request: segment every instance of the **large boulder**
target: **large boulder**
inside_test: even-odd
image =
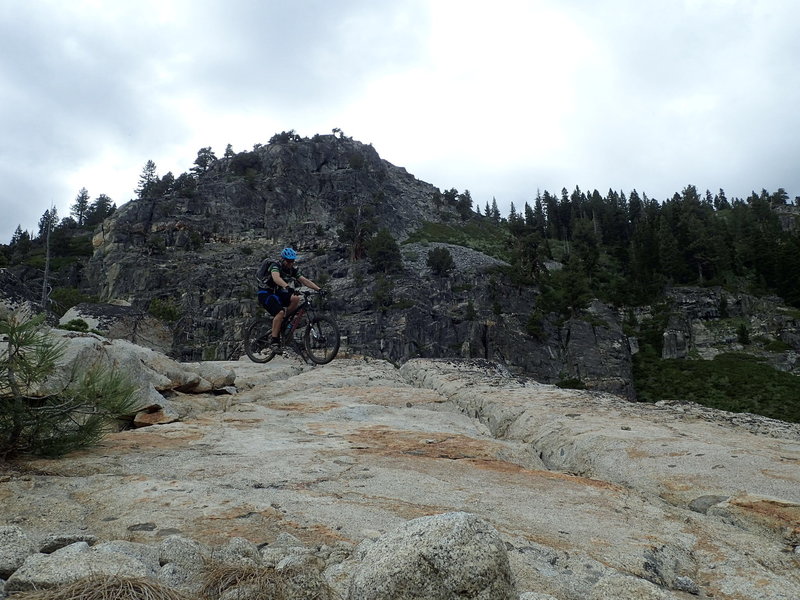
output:
[[[352,600],[397,600],[401,599],[432,600],[508,600],[517,598],[505,546],[497,531],[485,521],[470,513],[456,512],[414,519],[368,544],[360,566],[355,571],[349,587],[348,597]]]
[[[58,394],[83,374],[94,368],[123,373],[135,387],[134,412],[142,412],[138,425],[172,422],[180,416],[177,410],[164,396],[176,391],[186,394],[198,394],[222,390],[229,391],[233,389],[236,374],[229,368],[213,362],[179,363],[156,351],[139,346],[126,340],[109,340],[92,333],[82,333],[54,329],[50,332],[54,341],[63,344],[63,353],[53,374],[44,381],[39,383],[33,393],[41,395]]]
[[[36,553],[28,556],[21,567],[10,576],[6,583],[5,593],[50,588],[66,585],[91,575],[110,575],[122,577],[153,577],[156,573],[157,563],[147,559],[148,555],[152,556],[153,552],[142,544],[139,552],[131,551],[132,544],[127,542],[117,542],[91,547],[85,542],[78,542],[49,554]]]
[[[16,526],[0,526],[0,578],[5,578],[9,576],[23,564],[27,556],[37,551],[34,544],[22,530]]]

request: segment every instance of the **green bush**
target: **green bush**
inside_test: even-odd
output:
[[[778,353],[782,353],[791,350],[792,348],[790,345],[780,340],[773,340],[768,342],[765,346],[765,350],[769,352]]]
[[[352,152],[349,157],[349,167],[355,170],[359,170],[363,169],[366,163],[365,159],[362,153],[358,152]]]
[[[81,332],[88,332],[89,329],[88,324],[85,320],[81,319],[73,319],[68,322],[60,326],[61,329],[72,331]]]
[[[390,307],[393,303],[394,283],[389,278],[382,276],[378,276],[375,287],[373,291],[373,300],[377,308],[381,310],[384,310]]]
[[[23,454],[47,456],[60,456],[72,451],[95,445],[121,416],[133,413],[135,386],[121,373],[92,368],[79,377],[74,372],[68,385],[55,393],[41,394],[36,392],[37,388],[53,374],[64,349],[63,343],[53,341],[42,327],[43,315],[33,319],[12,316],[0,318],[0,336],[5,338],[0,351],[0,459]]]
[[[177,321],[181,316],[180,307],[171,299],[164,299],[154,298],[150,303],[148,311],[151,315],[158,319],[171,323]]]
[[[506,261],[510,261],[509,243],[510,237],[506,228],[489,223],[484,220],[472,221],[459,225],[450,225],[441,223],[425,222],[421,228],[412,234],[405,240],[404,244],[416,242],[434,242],[447,243],[471,248],[493,257]]]
[[[790,422],[800,422],[800,403],[796,402],[800,394],[800,378],[777,370],[752,355],[731,353],[719,355],[710,361],[677,359],[661,360],[640,354],[634,356],[634,382],[638,399],[645,402],[655,402],[661,400],[686,400],[706,406],[733,412],[748,412]]]
[[[394,239],[386,229],[381,229],[367,244],[367,255],[371,265],[372,271],[387,274],[397,272],[402,269],[402,261],[399,247]]]
[[[402,310],[412,308],[414,307],[414,302],[409,299],[400,299],[389,306],[390,309],[395,310]]]
[[[526,323],[526,333],[530,336],[537,340],[542,340],[545,336],[543,325],[544,317],[543,313],[539,310],[535,310],[530,315]]]
[[[94,296],[84,294],[76,288],[68,287],[54,288],[50,295],[51,305],[51,309],[57,316],[61,317],[71,308],[82,303],[95,303],[99,300]]]
[[[261,171],[261,162],[259,156],[256,152],[242,152],[235,155],[230,162],[230,170],[235,175],[243,177],[254,177]]]
[[[740,344],[745,345],[750,345],[750,340],[749,331],[746,325],[742,323],[737,329],[737,340]]]
[[[574,389],[581,390],[586,389],[584,382],[577,378],[566,378],[568,379],[563,379],[556,383],[556,386],[565,389]]]
[[[435,276],[440,277],[446,277],[456,267],[451,253],[446,247],[437,247],[428,252],[427,264]]]
[[[471,298],[468,302],[465,313],[465,319],[469,321],[473,321],[477,319],[477,312],[472,301]]]

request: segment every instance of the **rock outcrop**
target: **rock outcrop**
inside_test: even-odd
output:
[[[800,428],[796,425],[685,404],[642,405],[597,392],[566,390],[515,376],[488,360],[409,360],[399,370],[386,361],[345,359],[312,369],[284,356],[262,366],[243,361],[215,363],[218,372],[235,372],[235,395],[168,393],[184,409],[180,421],[110,434],[98,448],[55,460],[32,460],[0,476],[0,537],[9,542],[0,556],[8,591],[23,589],[49,565],[58,566],[62,584],[102,560],[181,589],[193,580],[203,555],[226,556],[237,565],[253,564],[276,569],[307,568],[308,586],[324,584],[350,600],[369,596],[382,576],[400,594],[428,579],[446,597],[578,600],[613,598],[790,600],[800,596],[797,574],[800,557]]]
[[[169,354],[181,361],[234,359],[241,355],[242,332],[247,322],[261,312],[255,300],[255,270],[264,257],[276,257],[283,246],[292,244],[300,251],[302,271],[331,291],[330,305],[352,352],[400,363],[414,357],[444,358],[462,356],[495,360],[520,373],[553,383],[563,379],[581,379],[587,386],[632,398],[630,350],[617,316],[602,308],[603,317],[575,318],[562,325],[550,318],[543,326],[543,335],[535,339],[525,328],[538,303],[536,287],[512,285],[502,271],[507,264],[464,246],[404,242],[426,222],[447,226],[464,224],[454,204],[442,199],[438,189],[380,158],[372,147],[341,136],[326,135],[304,140],[291,138],[213,162],[208,171],[198,176],[195,188],[178,188],[164,196],[134,200],[119,207],[94,235],[95,252],[84,272],[84,290],[104,301],[126,302],[143,314],[169,313],[171,335]],[[358,245],[341,240],[385,228],[401,246],[403,269],[391,275],[390,286],[373,272]],[[443,245],[451,252],[456,266],[448,278],[435,278],[427,264],[428,252]],[[375,295],[390,296],[381,310],[376,307]],[[131,339],[130,327],[124,333],[109,335]]]
[[[670,302],[670,315],[665,329],[662,357],[666,359],[695,358],[709,360],[724,352],[746,352],[766,360],[776,369],[800,375],[800,321],[796,311],[784,306],[778,298],[759,298],[746,294],[734,294],[720,288],[695,288],[679,287],[668,290],[667,297]]]

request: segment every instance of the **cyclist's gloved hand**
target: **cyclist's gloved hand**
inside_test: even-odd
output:
[[[286,291],[289,295],[293,295],[296,293],[294,289],[291,287],[287,286],[285,289]]]
[[[327,291],[322,289],[320,289],[317,291],[320,296],[324,296],[327,295]]]

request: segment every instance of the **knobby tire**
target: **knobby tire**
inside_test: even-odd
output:
[[[245,351],[250,360],[256,363],[265,363],[270,361],[275,355],[275,351],[270,348],[271,332],[271,323],[261,319],[256,319],[248,328],[245,335],[244,344]]]
[[[337,354],[340,346],[340,335],[337,324],[330,318],[326,316],[319,316],[313,318],[306,327],[303,338],[304,346],[306,353],[312,362],[321,365],[331,362]]]

